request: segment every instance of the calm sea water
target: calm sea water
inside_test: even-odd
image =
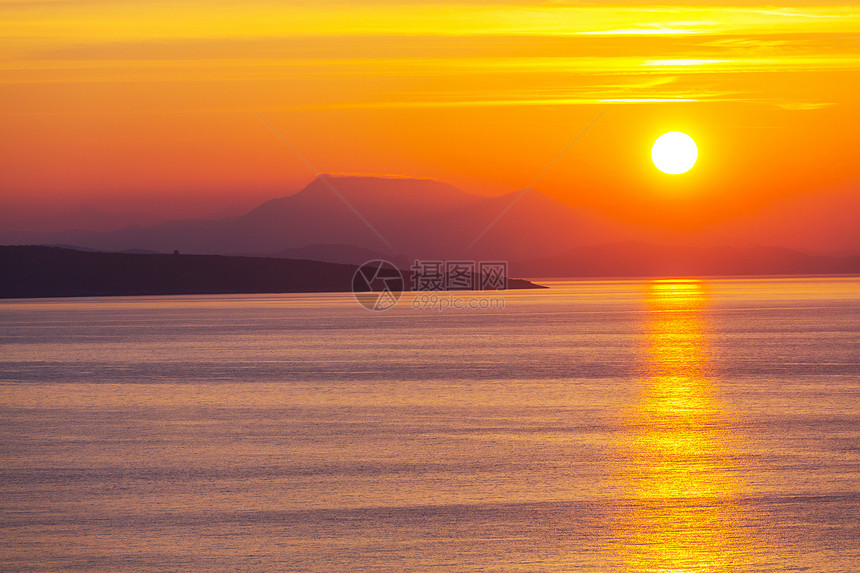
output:
[[[414,309],[408,296],[388,312],[367,312],[347,294],[151,297],[16,301],[0,302],[0,569],[27,571],[265,571],[859,571],[860,565],[860,279],[554,282],[550,291],[503,292],[504,308]]]

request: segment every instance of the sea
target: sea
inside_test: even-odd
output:
[[[546,281],[547,289],[488,292],[406,293],[387,310],[368,310],[349,293],[0,300],[0,571],[10,571],[615,572],[858,572],[860,562],[860,277],[767,278]]]

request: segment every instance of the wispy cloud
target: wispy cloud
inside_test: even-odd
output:
[[[611,29],[607,30],[595,30],[575,32],[572,34],[583,35],[631,36],[642,35],[648,36],[653,35],[669,35],[696,34],[704,32],[708,29],[702,27],[698,27],[674,25],[675,26],[659,26]]]
[[[175,109],[188,109],[192,101],[206,101],[209,109],[268,108],[264,98],[271,97],[287,107],[416,107],[561,105],[726,101],[807,102],[823,101],[803,82],[781,79],[799,73],[829,74],[834,85],[844,83],[837,75],[860,71],[860,58],[853,39],[860,24],[860,7],[797,7],[790,10],[733,6],[645,6],[548,4],[404,3],[347,4],[326,0],[315,3],[249,2],[239,10],[227,0],[136,3],[128,0],[37,3],[23,1],[1,2],[5,33],[0,43],[0,84],[20,92],[78,85],[110,93],[125,85],[157,84],[173,96]],[[32,111],[36,100],[21,94],[0,99],[9,114]],[[57,103],[79,111],[106,108],[95,100],[83,97]],[[141,109],[139,92],[124,90],[128,108]],[[122,105],[123,98],[108,98],[111,105]]]
[[[787,110],[798,111],[804,111],[815,110],[836,105],[833,103],[824,103],[802,102],[788,102],[786,103],[776,103],[777,107]]]
[[[860,18],[860,7],[799,7],[790,11],[768,10],[735,6],[681,6],[670,9],[642,6],[571,6],[461,3],[381,4],[349,4],[324,0],[312,3],[247,2],[237,11],[233,2],[219,1],[134,2],[121,0],[114,2],[55,2],[46,9],[42,3],[24,2],[6,3],[3,12],[5,38],[18,40],[32,38],[57,42],[107,42],[121,40],[163,40],[173,38],[229,38],[352,35],[424,35],[447,36],[495,35],[646,34],[704,34],[813,32],[855,32]]]
[[[794,18],[838,18],[839,16],[835,14],[830,14],[818,12],[809,12],[782,10],[754,10],[754,12],[767,15]]]
[[[646,60],[643,65],[655,67],[699,66],[732,62],[732,60],[697,59],[673,59],[669,60]]]

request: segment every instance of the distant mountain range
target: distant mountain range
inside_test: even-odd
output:
[[[670,276],[835,274],[860,274],[860,255],[839,257],[812,255],[789,249],[774,247],[691,247],[663,246],[644,243],[626,242],[620,243],[578,248],[558,255],[512,264],[509,272],[517,276],[549,278],[568,277],[647,277]]]
[[[677,238],[662,247],[653,236],[635,234],[629,228],[596,218],[593,214],[574,209],[531,189],[493,198],[466,193],[448,184],[426,179],[329,175],[315,180],[295,194],[268,201],[240,216],[192,220],[178,220],[108,231],[76,230],[52,232],[0,231],[0,244],[62,245],[108,252],[146,252],[259,256],[357,265],[369,259],[384,258],[406,269],[413,259],[509,261],[514,275],[536,277],[585,276],[645,276],[669,274],[759,274],[860,273],[857,256],[832,257],[783,249],[755,247],[750,241],[758,235],[754,219],[710,231],[711,245],[716,241],[736,246],[701,246],[709,242],[698,240],[695,246]],[[798,210],[811,210],[807,204],[801,204],[781,215],[790,225],[801,225]],[[847,244],[855,244],[856,228],[829,230],[847,236]],[[780,228],[772,215],[769,228]]]
[[[332,250],[331,245],[348,245],[350,249],[363,249],[387,255],[414,258],[523,260],[536,254],[551,255],[575,246],[609,240],[615,236],[612,230],[596,223],[589,217],[534,191],[529,191],[515,201],[519,193],[490,198],[463,192],[452,186],[434,180],[353,176],[341,177],[326,176],[336,193],[319,177],[296,194],[266,202],[242,216],[210,220],[177,220],[146,227],[136,226],[109,232],[74,230],[48,233],[0,232],[0,244],[63,244],[108,251],[138,249],[168,253],[178,250],[184,253],[269,255],[295,249]],[[510,209],[471,250],[466,248],[497,216],[512,204]],[[369,225],[362,221],[356,212],[366,219]]]

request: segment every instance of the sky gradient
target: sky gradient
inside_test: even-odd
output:
[[[860,141],[860,8],[802,1],[755,7],[739,3],[686,3],[446,2],[133,2],[0,0],[0,127],[0,186],[6,203],[42,202],[169,205],[203,200],[215,207],[288,194],[309,181],[314,174],[254,113],[259,112],[320,172],[394,174],[441,179],[471,192],[494,195],[528,186],[595,117],[601,118],[534,187],[558,200],[635,224],[643,219],[672,227],[694,226],[750,214],[802,195],[856,194],[860,180],[857,153]],[[667,176],[650,163],[650,145],[659,134],[674,130],[690,133],[700,147],[699,164],[685,176]]]

